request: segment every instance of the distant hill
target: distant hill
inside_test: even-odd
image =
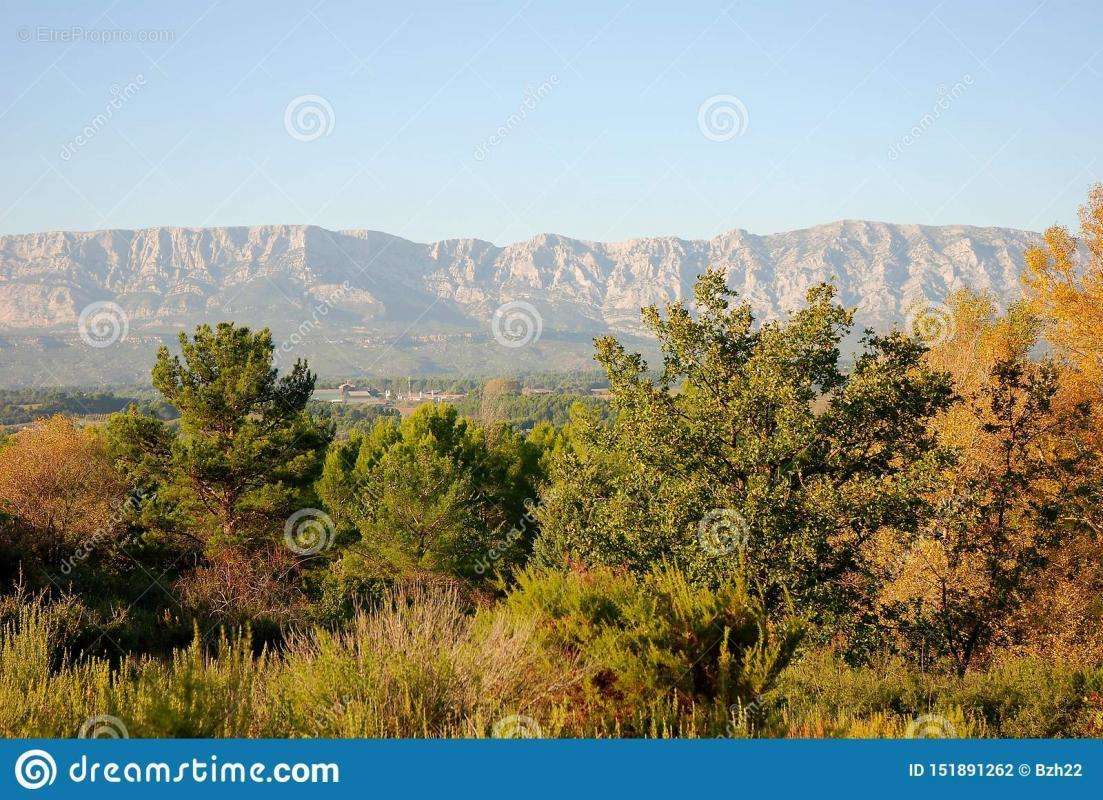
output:
[[[989,290],[1003,303],[1017,295],[1024,250],[1037,235],[1012,229],[841,221],[771,236],[735,230],[706,241],[657,236],[614,243],[591,242],[550,234],[502,247],[472,238],[421,244],[380,232],[287,225],[210,229],[156,228],[135,231],[57,232],[0,236],[0,384],[70,385],[142,380],[155,346],[199,322],[227,320],[271,328],[287,355],[307,357],[324,374],[377,374],[577,368],[590,362],[592,336],[608,332],[640,336],[639,307],[691,296],[692,282],[708,265],[723,267],[730,282],[766,318],[776,318],[801,305],[806,288],[820,281],[835,280],[843,303],[859,308],[858,324],[883,329],[902,322],[915,299],[938,303],[955,287]],[[77,331],[81,312],[97,301],[118,304],[126,318],[127,338],[100,349],[86,346]],[[495,311],[506,302],[529,303],[539,318],[540,338],[524,347],[503,347],[491,333]],[[522,341],[535,335],[532,309],[511,307],[519,319],[502,318],[498,327]]]

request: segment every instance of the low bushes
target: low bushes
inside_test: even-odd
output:
[[[526,571],[518,576],[516,589],[505,598],[502,612],[517,619],[534,621],[550,649],[576,654],[587,675],[585,705],[607,726],[611,721],[621,733],[642,733],[638,709],[667,701],[678,707],[727,708],[734,704],[748,704],[770,689],[791,658],[804,632],[803,624],[795,618],[778,626],[769,625],[760,603],[738,581],[713,590],[690,585],[681,573],[665,568],[639,579],[606,568],[587,572]]]
[[[1005,657],[984,670],[968,672],[963,678],[944,672],[919,672],[898,659],[884,659],[868,667],[856,668],[847,665],[831,653],[807,653],[783,675],[756,733],[769,736],[833,736],[894,737],[912,734],[937,733],[931,727],[962,737],[1040,738],[1059,737],[1098,737],[1103,730],[1103,668],[1081,669],[1036,657]],[[917,717],[930,717],[928,723],[916,723]]]
[[[509,715],[528,715],[549,721],[557,715],[556,706],[572,693],[580,676],[571,658],[562,658],[542,646],[531,623],[495,615],[486,619],[469,613],[456,590],[416,589],[390,596],[377,613],[359,613],[350,626],[337,632],[318,629],[292,638],[281,658],[273,662],[266,691],[271,696],[275,715],[269,735],[406,737],[485,736],[494,722]]]
[[[52,602],[24,595],[4,599],[0,638],[0,735],[7,737],[73,737],[96,716],[115,717],[94,724],[103,731],[146,737],[475,737],[493,735],[695,737],[715,736],[866,737],[930,735],[1038,737],[1103,735],[1103,668],[1072,668],[1033,658],[1009,658],[964,677],[917,671],[894,659],[855,669],[826,651],[795,652],[804,630],[800,620],[767,624],[758,601],[738,583],[711,590],[692,588],[678,572],[664,570],[639,578],[609,571],[522,573],[515,588],[496,604],[472,603],[451,587],[414,587],[390,593],[370,611],[360,611],[347,626],[292,631],[278,650],[255,647],[247,630],[205,642],[197,629],[194,643],[165,658],[129,657],[114,665],[105,658],[73,655],[67,645],[84,616],[70,601]]]

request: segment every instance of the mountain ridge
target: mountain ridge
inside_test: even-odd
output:
[[[775,319],[800,306],[810,285],[833,280],[841,303],[858,309],[857,326],[881,329],[904,322],[914,302],[940,303],[959,286],[992,293],[1002,305],[1017,296],[1024,251],[1039,234],[1008,228],[959,225],[930,226],[845,219],[782,233],[756,234],[737,228],[703,240],[658,235],[605,243],[546,232],[506,246],[471,237],[423,243],[371,229],[331,230],[314,225],[143,228],[0,235],[0,334],[0,356],[47,334],[73,346],[80,313],[97,301],[117,304],[124,311],[131,336],[153,337],[224,319],[273,329],[274,335],[286,335],[307,323],[318,342],[302,344],[304,355],[341,341],[356,358],[385,339],[401,350],[400,333],[438,343],[452,337],[467,353],[461,360],[479,363],[479,348],[496,347],[489,330],[496,311],[508,302],[526,302],[536,311],[547,348],[553,340],[578,340],[580,354],[594,334],[642,335],[640,307],[691,298],[694,279],[710,265],[725,270],[729,285],[750,302],[762,319]],[[542,358],[539,347],[529,354],[512,349],[491,354],[492,360]],[[442,368],[428,346],[414,362]]]
[[[249,225],[201,226],[177,225],[157,225],[131,228],[57,229],[0,234],[0,239],[59,234],[74,234],[91,235],[107,233],[135,233],[161,230],[198,232],[216,230],[248,230],[260,228],[315,228],[333,233],[352,234],[363,232],[391,236],[417,244],[427,245],[459,241],[469,241],[478,242],[501,248],[543,236],[552,236],[588,244],[617,244],[645,239],[672,239],[689,242],[696,241],[708,241],[729,234],[735,233],[759,237],[767,237],[797,233],[844,224],[868,224],[902,228],[944,229],[949,228],[960,228],[984,231],[1011,231],[1038,236],[1043,232],[993,225],[978,225],[966,223],[953,223],[938,225],[857,218],[839,218],[804,227],[760,233],[743,228],[732,228],[707,238],[689,237],[672,234],[660,234],[607,241],[590,239],[552,231],[543,231],[528,238],[501,245],[479,237],[447,237],[423,242],[372,228],[329,228],[313,223],[290,222]]]

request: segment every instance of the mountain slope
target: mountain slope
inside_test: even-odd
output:
[[[809,285],[833,279],[845,304],[859,307],[858,323],[882,329],[902,321],[910,303],[920,298],[937,303],[959,285],[992,292],[1003,303],[1016,296],[1023,252],[1035,234],[1011,229],[841,221],[797,231],[762,236],[735,230],[706,241],[659,237],[604,244],[547,234],[502,248],[473,238],[421,244],[371,230],[330,231],[312,226],[277,225],[246,228],[157,228],[134,231],[59,232],[0,236],[0,361],[18,361],[17,351],[58,350],[81,343],[76,330],[81,311],[97,300],[115,302],[125,311],[131,343],[157,340],[182,327],[225,319],[272,327],[276,336],[300,334],[296,347],[317,363],[320,348],[352,347],[341,374],[367,368],[362,352],[383,346],[405,354],[411,341],[451,343],[466,354],[430,359],[425,368],[472,368],[483,358],[478,350],[495,344],[488,332],[493,313],[505,301],[530,302],[542,319],[544,351],[556,339],[587,346],[590,336],[607,330],[638,335],[640,306],[690,297],[694,278],[710,265],[723,267],[730,285],[748,298],[764,318],[776,318],[799,306]],[[510,359],[547,356],[507,347]]]

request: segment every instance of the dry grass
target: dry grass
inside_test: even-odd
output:
[[[133,737],[475,737],[491,735],[496,722],[519,715],[534,720],[543,736],[696,738],[722,736],[835,737],[897,737],[907,735],[917,716],[930,715],[959,736],[1099,736],[1103,731],[1103,669],[1079,670],[1034,659],[1014,659],[964,678],[918,673],[890,660],[872,669],[853,669],[825,654],[809,653],[785,671],[777,685],[752,703],[731,706],[657,687],[651,696],[637,695],[633,705],[614,714],[594,700],[595,666],[556,645],[541,624],[495,605],[472,613],[454,590],[414,588],[393,596],[379,611],[361,614],[344,630],[313,629],[292,636],[282,652],[254,655],[247,636],[228,637],[208,649],[196,643],[166,659],[131,659],[114,666],[101,659],[67,658],[63,646],[71,627],[71,608],[33,598],[9,599],[10,621],[0,632],[0,737],[72,737],[95,714],[116,717]]]

